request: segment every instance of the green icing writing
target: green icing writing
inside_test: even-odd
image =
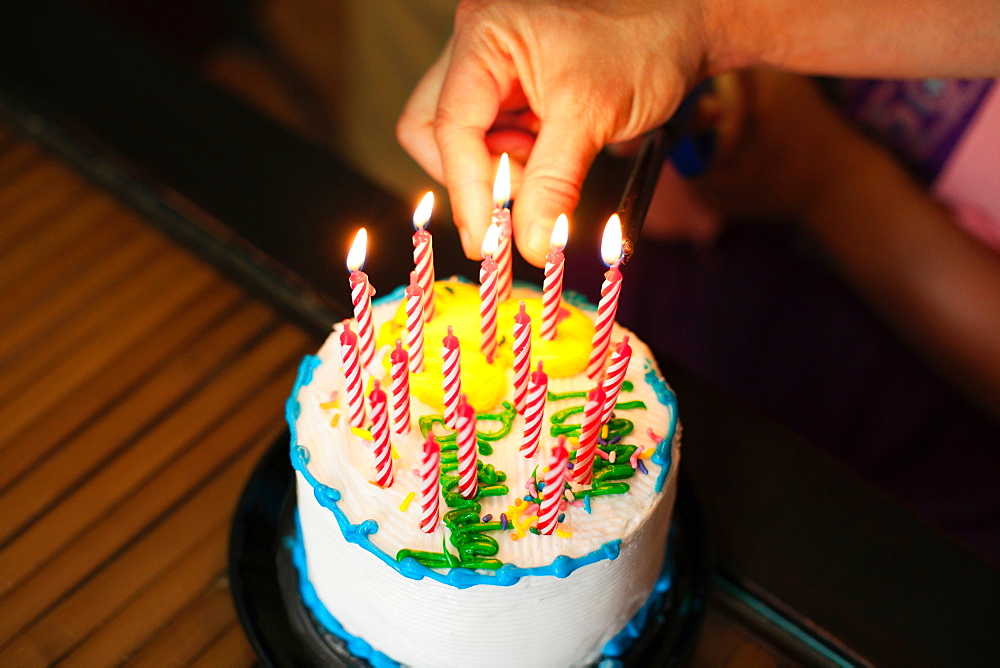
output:
[[[555,401],[572,398],[586,398],[587,391],[575,391],[560,393],[555,393],[551,391],[547,391],[547,399],[550,401]],[[627,380],[623,381],[621,391],[626,392],[631,392],[634,388],[634,382]]]

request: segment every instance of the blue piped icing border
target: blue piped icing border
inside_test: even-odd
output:
[[[373,648],[367,641],[346,631],[336,618],[319,598],[308,576],[308,569],[297,509],[295,515],[295,536],[287,538],[293,562],[299,576],[299,589],[302,602],[324,628],[345,642],[349,652],[355,656],[368,661],[375,668],[398,668],[400,664],[387,655]],[[618,668],[620,662],[616,660],[640,637],[650,618],[662,608],[673,585],[674,569],[672,546],[668,545],[660,575],[644,605],[615,637],[608,641],[602,651],[602,659],[599,664],[600,668]]]
[[[317,355],[307,355],[301,362],[291,395],[286,402],[286,418],[290,431],[290,457],[293,468],[301,473],[312,488],[319,504],[332,512],[345,539],[360,546],[406,577],[417,580],[427,577],[457,588],[464,588],[480,584],[507,586],[515,584],[523,577],[551,575],[564,578],[577,569],[604,559],[615,559],[619,555],[621,540],[616,539],[581,557],[558,556],[547,566],[526,568],[506,563],[498,569],[481,571],[460,567],[443,570],[432,569],[409,557],[399,561],[373,544],[368,537],[378,531],[378,523],[371,518],[353,525],[336,503],[340,500],[340,491],[319,482],[308,470],[309,451],[298,443],[296,423],[301,411],[298,396],[301,388],[311,383],[315,370],[322,362]],[[656,370],[652,360],[646,359],[644,363],[646,381],[653,389],[659,401],[670,410],[670,420],[667,433],[656,446],[652,460],[661,467],[654,488],[660,494],[672,464],[672,443],[677,424],[677,405],[676,396]],[[567,291],[567,301],[580,308],[595,309],[580,295]],[[406,286],[400,286],[379,299],[377,303],[402,299]]]

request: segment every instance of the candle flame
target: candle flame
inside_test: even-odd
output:
[[[350,271],[359,271],[366,261],[367,247],[367,230],[363,227],[358,230],[347,257],[347,266]]]
[[[484,258],[492,258],[498,249],[500,228],[496,225],[491,224],[484,238],[481,249]]]
[[[509,159],[507,153],[503,153],[501,156],[493,188],[493,198],[496,209],[501,209],[505,207],[510,197],[511,186],[510,181]]]
[[[564,214],[560,214],[556,221],[550,236],[550,248],[554,251],[561,251],[565,249],[568,238],[568,217]]]
[[[618,214],[612,214],[607,223],[603,234],[601,248],[602,257],[606,265],[610,266],[621,259],[623,250],[622,243],[622,235],[621,222]]]
[[[413,215],[413,227],[418,230],[423,230],[429,221],[432,211],[434,203],[434,192],[428,191],[421,200],[419,204],[416,208]]]

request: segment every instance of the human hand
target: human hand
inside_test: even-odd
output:
[[[552,226],[559,213],[571,213],[578,202],[583,180],[598,151],[606,144],[630,139],[666,121],[691,85],[711,67],[706,54],[706,19],[698,3],[645,0],[546,2],[538,0],[466,0],[458,7],[454,33],[443,53],[416,88],[399,121],[396,132],[402,145],[433,177],[447,185],[455,218],[467,255],[477,257],[492,211],[493,156],[504,150],[524,165],[513,213],[514,236],[522,256],[539,267],[543,263]]]

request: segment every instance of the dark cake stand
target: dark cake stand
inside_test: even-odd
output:
[[[370,666],[368,662],[350,654],[341,640],[327,632],[314,619],[299,598],[298,573],[292,561],[290,545],[294,535],[295,488],[293,471],[289,461],[289,438],[287,430],[271,447],[256,467],[243,492],[234,514],[229,549],[229,577],[236,609],[247,636],[262,662],[268,666],[291,667],[315,666],[354,667]],[[643,633],[626,653],[617,659],[622,666],[681,666],[693,651],[702,620],[711,575],[702,520],[698,506],[685,480],[681,476],[670,539],[674,563],[673,587],[660,610],[651,617]]]

